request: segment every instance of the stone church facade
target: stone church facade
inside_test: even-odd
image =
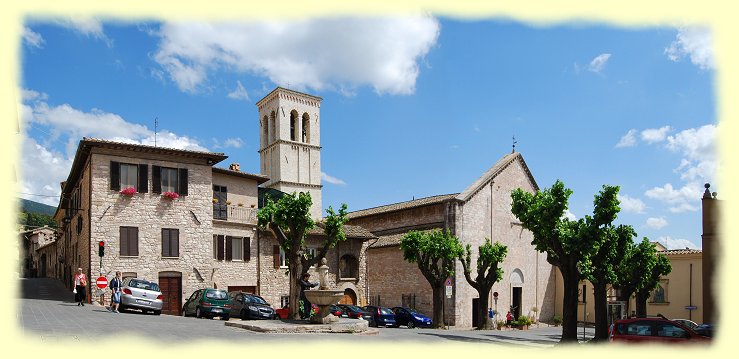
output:
[[[459,238],[463,245],[472,244],[474,264],[476,259],[477,247],[489,238],[507,246],[508,254],[501,266],[504,272],[502,280],[493,286],[492,291],[498,293],[497,304],[492,297],[482,304],[477,297],[477,293],[465,280],[461,263],[456,262],[455,275],[451,278],[452,294],[445,302],[445,324],[461,327],[473,327],[473,308],[480,306],[496,309],[503,314],[513,305],[515,315],[534,315],[543,320],[551,319],[554,314],[555,294],[555,270],[546,260],[545,254],[538,253],[531,244],[532,234],[522,228],[520,223],[511,212],[511,190],[518,188],[531,192],[537,191],[538,187],[521,154],[515,152],[504,156],[476,181],[460,193],[435,196],[357,211],[349,213],[350,224],[364,227],[380,238],[369,247],[367,262],[369,268],[368,283],[370,300],[384,306],[411,306],[426,314],[432,313],[431,287],[414,264],[404,261],[399,245],[401,237],[411,230],[424,230],[447,229]]]

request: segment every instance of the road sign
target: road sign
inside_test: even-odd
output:
[[[697,308],[697,306],[685,306],[685,309],[688,310],[696,310]]]
[[[445,282],[445,286],[451,286],[452,284],[452,280],[449,276],[449,278],[447,278]]]
[[[445,288],[446,296],[447,298],[451,298],[452,296],[452,287],[451,285],[447,285]]]
[[[107,287],[108,285],[108,281],[106,277],[102,276],[101,276],[97,278],[96,283],[96,284],[99,289],[103,289]]]

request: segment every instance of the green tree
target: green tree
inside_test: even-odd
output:
[[[547,262],[559,268],[563,278],[564,291],[563,296],[563,313],[562,322],[563,328],[561,342],[568,342],[577,341],[578,284],[580,279],[578,263],[589,249],[588,244],[580,241],[583,226],[577,222],[569,220],[563,216],[568,207],[568,200],[572,192],[558,179],[551,188],[531,194],[519,188],[512,192],[512,213],[521,221],[522,226],[532,232],[534,238],[531,243],[537,251],[547,253]]]
[[[470,243],[466,245],[464,253],[458,257],[462,264],[466,281],[478,292],[479,298],[479,303],[487,303],[492,286],[498,281],[502,279],[503,270],[498,265],[503,261],[507,254],[507,247],[498,242],[491,244],[488,238],[485,243],[478,248],[478,254],[476,266],[477,273],[474,281],[471,277],[472,268],[471,263],[471,248]],[[492,329],[494,324],[487,314],[487,310],[485,305],[479,305],[477,312],[473,314],[477,317],[478,329]]]
[[[299,299],[299,280],[302,274],[306,272],[309,267],[320,262],[321,258],[325,257],[329,249],[334,247],[337,243],[346,239],[343,226],[347,222],[346,213],[347,206],[343,203],[337,214],[330,206],[326,211],[328,216],[321,222],[326,237],[314,257],[309,256],[305,244],[306,235],[316,224],[310,216],[310,209],[312,202],[310,194],[302,192],[297,193],[283,195],[276,203],[268,195],[265,204],[257,213],[258,223],[261,228],[269,228],[275,236],[278,243],[284,252],[288,268],[289,282],[289,301],[290,305],[289,318],[294,319],[299,319],[299,309],[297,304]]]
[[[669,261],[666,256],[657,253],[655,244],[651,243],[646,236],[638,245],[630,244],[617,270],[617,277],[613,287],[619,289],[619,294],[618,299],[627,303],[627,312],[629,309],[628,304],[632,294],[636,294],[636,315],[642,317],[646,316],[646,302],[649,296],[649,292],[656,287],[661,277],[671,272],[671,266]]]
[[[432,321],[435,328],[443,328],[443,315],[444,285],[446,278],[454,274],[454,260],[460,256],[463,250],[457,238],[448,231],[435,230],[428,232],[410,231],[401,238],[400,248],[403,252],[404,259],[411,263],[417,263],[419,269],[431,286],[433,301],[433,312]]]

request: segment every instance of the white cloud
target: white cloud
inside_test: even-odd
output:
[[[334,184],[337,185],[346,185],[346,184],[343,180],[333,177],[329,175],[324,172],[321,172],[321,176],[322,180],[328,183]]]
[[[651,217],[646,220],[646,226],[653,229],[659,229],[663,228],[668,225],[668,224],[667,220],[663,217],[655,218],[657,217]]]
[[[288,22],[212,23],[166,23],[159,29],[160,43],[154,57],[182,91],[195,92],[202,87],[210,71],[225,71],[260,75],[279,85],[299,90],[333,90],[343,93],[353,93],[358,86],[369,85],[379,94],[413,94],[419,71],[418,61],[436,44],[439,33],[439,22],[433,18],[425,16],[408,17],[364,18],[330,18],[295,20]]]
[[[646,196],[666,203],[671,206],[670,211],[674,213],[678,213],[688,211],[698,211],[697,203],[700,199],[702,195],[701,186],[696,183],[690,183],[678,189],[673,188],[672,184],[668,183],[661,187],[655,187],[646,191],[645,194]]]
[[[66,18],[57,20],[56,23],[61,26],[71,29],[83,35],[104,41],[108,47],[112,47],[112,40],[105,35],[102,23],[98,20],[93,18],[79,17],[74,18]]]
[[[249,97],[248,93],[240,81],[237,81],[237,85],[236,89],[235,89],[226,96],[229,98],[239,100],[245,100],[250,101],[250,97]]]
[[[620,206],[625,212],[634,213],[644,213],[646,206],[641,200],[637,198],[633,198],[627,195],[620,195],[620,193],[617,197],[620,202]]]
[[[672,151],[681,153],[684,157],[680,165],[677,170],[682,172],[680,177],[687,181],[712,181],[719,167],[715,144],[716,130],[716,126],[712,125],[706,125],[696,129],[687,129],[667,138],[667,143],[666,147]]]
[[[577,220],[577,217],[568,209],[566,209],[562,216],[562,218],[566,218],[572,221],[573,221]]]
[[[224,142],[224,146],[227,147],[240,148],[243,146],[244,142],[241,138],[229,138]]]
[[[619,141],[616,145],[615,147],[618,148],[628,147],[632,147],[636,145],[636,136],[637,130],[633,129],[630,129]]]
[[[40,93],[36,91],[25,89],[21,89],[22,99],[24,102],[40,100],[44,100],[48,99],[48,95],[44,93]]]
[[[674,239],[668,236],[664,236],[658,238],[657,242],[661,243],[665,248],[670,249],[683,249],[687,248],[696,249],[700,249],[701,247],[697,245],[692,242],[685,239]]]
[[[689,56],[692,63],[703,70],[714,69],[715,65],[711,31],[707,28],[703,27],[696,27],[692,28],[683,28],[679,29],[676,38],[664,52],[670,60],[677,62],[686,56]]]
[[[588,66],[588,70],[592,72],[599,73],[603,70],[606,64],[611,56],[611,54],[607,53],[603,53],[594,58],[589,64]]]
[[[672,128],[669,126],[664,126],[657,129],[646,129],[641,132],[641,139],[649,144],[657,142],[661,142],[665,140],[668,132],[672,131]]]
[[[23,159],[19,164],[19,176],[22,180],[19,183],[19,187],[20,197],[57,207],[61,191],[60,183],[66,179],[70,169],[72,161],[59,152],[51,151],[36,142],[34,139],[24,136],[21,146],[22,146]],[[40,196],[32,196],[27,194],[35,194]]]
[[[27,27],[23,27],[23,38],[26,43],[30,46],[38,48],[42,48],[44,43],[45,42],[43,38],[40,34],[33,31]]]

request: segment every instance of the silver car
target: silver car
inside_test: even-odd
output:
[[[156,315],[160,315],[163,305],[163,296],[157,283],[137,278],[127,278],[123,280],[121,298],[120,309],[139,309],[143,311],[151,311]]]

